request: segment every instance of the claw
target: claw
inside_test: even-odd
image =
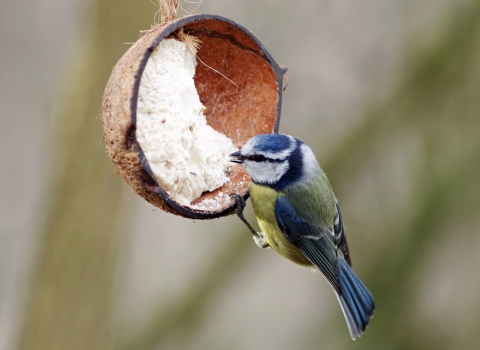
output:
[[[269,246],[268,242],[267,242],[263,233],[261,232],[257,232],[257,235],[254,235],[253,238],[258,247],[263,248],[268,248]]]
[[[236,203],[235,213],[239,216],[243,216],[243,212],[246,205],[246,203],[242,196],[241,195],[236,193],[229,194],[232,199],[234,196]]]

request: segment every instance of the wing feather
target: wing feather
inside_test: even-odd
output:
[[[340,287],[338,279],[336,248],[332,240],[333,236],[326,230],[317,226],[308,223],[298,216],[295,211],[284,196],[280,196],[276,201],[275,206],[275,213],[278,225],[287,238],[293,245],[297,246],[307,259],[320,269],[335,290],[340,294]]]
[[[346,261],[347,261],[350,266],[352,265],[346,236],[346,234],[341,211],[337,198],[335,196],[335,203],[336,207],[334,219],[334,234],[335,244],[342,252]]]

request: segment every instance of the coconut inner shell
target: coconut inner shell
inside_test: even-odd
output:
[[[271,133],[276,132],[277,124],[277,111],[279,104],[279,87],[276,73],[263,52],[251,37],[231,24],[215,20],[200,20],[184,26],[185,32],[198,38],[201,42],[197,55],[197,65],[194,80],[201,102],[206,108],[205,114],[208,124],[218,131],[230,137],[233,141],[234,145],[240,148],[247,140],[258,134]],[[250,178],[240,165],[233,165],[229,175],[230,181],[220,188],[210,193],[206,192],[197,200],[193,204],[194,209],[198,204],[205,210],[223,210],[234,203],[228,196],[231,192],[244,195],[248,190]],[[202,202],[212,204],[201,206]]]

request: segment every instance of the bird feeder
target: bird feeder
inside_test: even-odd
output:
[[[286,69],[278,65],[258,40],[247,29],[228,19],[215,15],[197,14],[176,19],[153,28],[132,45],[115,66],[106,87],[103,100],[102,115],[104,138],[108,153],[119,172],[134,191],[156,207],[171,213],[192,219],[210,219],[232,214],[237,202],[229,195],[235,193],[247,198],[250,178],[240,165],[232,165],[226,173],[228,180],[220,187],[212,191],[206,191],[190,203],[181,203],[173,198],[157,178],[138,139],[137,128],[139,123],[137,110],[139,103],[139,91],[146,66],[162,41],[171,38],[177,38],[180,31],[198,39],[200,43],[196,56],[197,62],[193,79],[208,125],[218,132],[229,137],[236,149],[240,148],[246,141],[257,134],[276,133],[279,125],[282,94],[282,83]]]

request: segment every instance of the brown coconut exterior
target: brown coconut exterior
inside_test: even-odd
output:
[[[194,79],[202,103],[206,108],[205,115],[210,126],[230,137],[236,146],[240,147],[249,139],[257,134],[276,133],[279,126],[282,90],[282,82],[286,69],[278,65],[254,36],[247,30],[234,22],[220,16],[200,14],[184,17],[153,28],[131,46],[114,68],[105,90],[102,109],[102,120],[107,151],[119,172],[134,191],[156,207],[171,213],[193,219],[210,219],[232,214],[237,204],[233,199],[216,200],[218,194],[238,193],[247,198],[250,179],[240,164],[232,166],[229,176],[230,181],[220,188],[212,192],[206,192],[190,206],[186,207],[176,202],[158,184],[136,139],[136,116],[138,93],[142,73],[150,56],[163,38],[172,37],[182,27],[187,34],[196,36],[201,42],[197,55],[198,63]],[[209,202],[208,206],[200,205]]]

